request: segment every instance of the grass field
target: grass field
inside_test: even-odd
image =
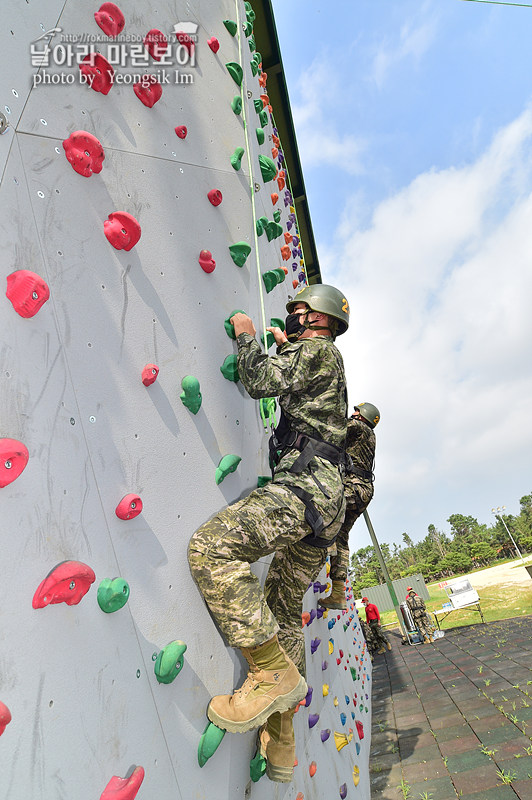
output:
[[[532,580],[530,588],[517,585],[511,587],[495,586],[489,586],[478,589],[480,604],[486,622],[532,614]],[[474,606],[462,611],[455,611],[445,619],[442,625],[443,630],[454,628],[481,622],[481,618]],[[431,598],[425,603],[429,612],[442,608],[442,603],[447,602],[448,598],[444,589],[440,589],[437,584],[431,584],[427,586]],[[383,625],[390,624],[389,630],[393,627],[390,623],[396,622],[397,618],[394,610],[381,615]]]

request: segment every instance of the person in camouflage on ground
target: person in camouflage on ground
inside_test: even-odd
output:
[[[348,421],[346,444],[346,451],[351,460],[343,477],[346,506],[346,512],[344,520],[331,554],[331,564],[330,577],[332,584],[332,590],[329,596],[319,601],[319,605],[325,608],[346,610],[345,584],[349,562],[349,533],[355,522],[368,506],[373,496],[373,473],[376,441],[374,429],[380,418],[379,411],[373,404],[365,402],[354,407],[354,413]]]
[[[410,588],[407,595],[406,602],[413,618],[414,625],[417,628],[425,643],[432,642],[433,640],[433,631],[427,619],[426,607],[422,598],[418,596],[413,588]]]
[[[252,398],[279,397],[281,420],[270,442],[270,457],[273,467],[273,481],[217,514],[197,530],[190,540],[188,557],[191,571],[215,620],[231,646],[240,648],[251,668],[246,681],[234,694],[214,697],[208,706],[208,718],[219,728],[240,733],[266,724],[260,734],[267,756],[267,773],[272,780],[289,781],[292,777],[295,749],[291,711],[307,693],[301,611],[303,595],[325,563],[327,550],[341,526],[345,511],[342,478],[347,421],[346,382],[342,357],[332,340],[348,328],[349,306],[342,294],[332,286],[318,285],[304,288],[287,306],[286,332],[270,327],[278,347],[276,356],[264,355],[255,338],[255,328],[250,318],[239,312],[232,317],[238,348],[238,373],[245,388]],[[274,553],[264,589],[250,570],[250,564]]]
[[[372,660],[373,662],[373,655],[378,649],[378,644],[373,635],[371,627],[364,620],[360,620],[361,628]]]

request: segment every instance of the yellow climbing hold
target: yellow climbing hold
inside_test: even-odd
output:
[[[322,692],[323,696],[324,697],[328,696],[329,692],[329,685],[325,683],[324,683],[322,688]]]
[[[336,696],[333,701],[334,706],[337,707],[338,707],[338,699]]]
[[[346,734],[334,731],[334,737],[335,745],[338,751],[347,745],[350,740]]]
[[[328,644],[328,650],[330,656],[333,653],[334,649],[334,643],[332,639],[329,639]]]
[[[358,786],[360,779],[360,772],[359,767],[355,765],[353,769],[353,781],[355,786]]]

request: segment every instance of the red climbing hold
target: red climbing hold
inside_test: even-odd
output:
[[[105,156],[103,147],[98,139],[90,133],[86,131],[75,131],[66,139],[62,143],[67,159],[75,171],[79,174],[85,177],[90,177],[93,173],[100,174]]]
[[[83,82],[88,84],[94,91],[107,95],[113,86],[114,78],[114,69],[104,56],[99,53],[89,53],[81,62],[78,66],[83,77]]]
[[[213,189],[208,192],[208,198],[213,206],[217,206],[221,204],[223,198],[220,190],[216,189]]]
[[[143,767],[137,766],[129,777],[121,778],[117,776],[113,776],[109,782],[101,795],[100,800],[133,800],[136,796],[144,778],[145,772]]]
[[[6,295],[11,302],[15,311],[23,318],[30,318],[36,315],[39,310],[49,298],[50,294],[49,288],[45,281],[37,274],[28,270],[18,270],[7,276],[7,286]]]
[[[188,131],[186,126],[182,125],[184,126],[178,126],[175,128],[175,132],[177,136],[181,139],[185,139],[187,135]]]
[[[0,737],[4,731],[6,726],[12,719],[10,711],[4,703],[0,701]]]
[[[25,445],[20,441],[8,438],[2,438],[0,441],[0,489],[15,481],[21,474],[25,468],[29,458],[29,454]]]
[[[273,205],[276,205],[279,199],[279,195],[276,193],[272,193],[271,196],[271,200]]]
[[[216,266],[216,263],[212,256],[211,252],[207,250],[201,250],[198,261],[202,269],[207,273],[213,272]]]
[[[95,573],[89,566],[81,562],[73,561],[64,561],[52,569],[36,590],[32,602],[33,609],[42,608],[50,604],[66,603],[68,605],[77,605],[88,591],[95,580]]]
[[[157,29],[151,29],[144,38],[144,45],[153,59],[159,62],[168,49],[168,41],[163,32]]]
[[[141,81],[133,85],[133,89],[137,97],[143,104],[149,108],[152,108],[160,99],[162,95],[162,88],[155,75],[144,75]]]
[[[122,499],[115,509],[116,516],[123,520],[133,519],[141,513],[143,508],[143,504],[141,498],[136,494],[128,494],[122,498]]]
[[[284,245],[286,246],[281,247],[281,253],[283,260],[289,260],[291,256],[291,251],[289,245]]]
[[[193,40],[187,33],[183,32],[176,32],[175,34],[178,42],[187,49],[190,57],[192,57],[194,50],[195,45]]]
[[[218,52],[220,45],[219,41],[216,37],[211,37],[207,42],[207,43],[212,52],[216,54]]]
[[[141,234],[141,229],[139,223],[130,213],[117,211],[110,214],[108,220],[104,222],[104,232],[106,237],[113,247],[118,250],[122,249],[129,251],[136,245],[140,238]]]
[[[145,386],[149,386],[154,383],[157,379],[159,371],[158,365],[152,364],[147,364],[142,371],[142,382]]]
[[[364,739],[364,730],[363,723],[360,721],[355,721],[356,726],[358,735],[360,740]]]
[[[125,18],[123,13],[118,6],[111,2],[104,2],[97,13],[94,14],[95,20],[98,25],[108,37],[116,37],[123,30],[125,23]]]
[[[296,289],[297,288],[299,284],[297,280],[293,280],[292,283],[294,289]]]

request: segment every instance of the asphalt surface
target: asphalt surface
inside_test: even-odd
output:
[[[373,665],[372,742],[370,761],[371,800],[447,800],[461,798],[468,800],[532,800],[532,615],[485,624],[481,623],[445,631],[445,636],[431,644],[403,645],[398,634],[387,633],[393,650],[376,656]]]

